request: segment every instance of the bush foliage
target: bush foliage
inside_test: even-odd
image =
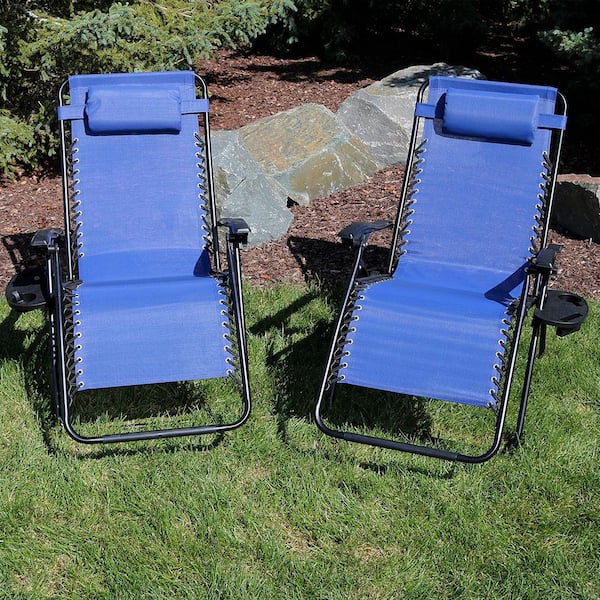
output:
[[[600,4],[595,0],[460,0],[276,0],[132,0],[125,2],[104,0],[0,0],[0,92],[3,102],[0,114],[0,178],[13,176],[22,167],[30,168],[56,153],[55,118],[56,90],[69,73],[75,73],[187,68],[199,57],[208,57],[218,48],[252,44],[259,37],[273,47],[299,47],[341,60],[360,54],[377,39],[400,32],[407,38],[439,46],[450,61],[457,47],[464,53],[465,43],[476,45],[494,22],[512,23],[515,28],[537,37],[573,66],[577,77],[586,82],[600,80]]]
[[[463,50],[480,42],[494,23],[511,23],[516,33],[525,33],[538,38],[552,49],[589,75],[597,76],[600,72],[600,3],[596,0],[469,0],[389,0],[385,3],[374,0],[295,0],[295,9],[285,14],[279,23],[282,42],[305,43],[334,57],[347,57],[349,52],[359,53],[377,37],[390,32],[403,32],[407,40],[417,41],[449,51],[455,48]]]
[[[217,48],[250,43],[287,10],[294,10],[290,0],[221,0],[215,3],[204,0],[167,0],[157,3],[146,0],[131,0],[127,3],[84,0],[0,0],[0,90],[5,108],[0,115],[0,176],[13,176],[19,166],[31,167],[56,152],[55,117],[56,92],[62,81],[71,73],[174,69],[189,68],[195,58],[208,56]]]
[[[405,33],[407,39],[436,44],[446,47],[450,44],[463,46],[477,43],[484,32],[483,14],[487,12],[486,3],[496,4],[491,0],[390,0],[383,2],[376,0],[295,0],[295,10],[286,14],[279,25],[280,34],[279,40],[285,44],[296,43],[307,46],[331,58],[344,59],[356,55],[371,47],[374,41],[399,32]]]

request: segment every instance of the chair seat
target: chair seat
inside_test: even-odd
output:
[[[362,292],[357,304],[362,308],[354,313],[359,318],[350,325],[357,330],[348,335],[348,342],[343,350],[351,353],[341,361],[348,365],[339,371],[345,383],[405,394],[482,406],[494,406],[494,400],[489,391],[496,388],[490,379],[498,375],[493,365],[501,362],[496,353],[503,350],[498,342],[505,337],[500,331],[506,326],[502,322],[506,315],[506,303],[482,290],[478,291],[464,281],[465,287],[449,287],[448,283],[452,278],[425,280],[421,278],[398,277],[375,283]]]
[[[221,297],[217,280],[209,276],[155,280],[84,284],[78,287],[75,309],[75,332],[76,336],[77,383],[80,389],[100,388],[208,378],[225,376],[230,367],[226,361],[228,353],[224,336],[228,331],[223,322],[227,320],[220,311],[224,308],[219,302]]]

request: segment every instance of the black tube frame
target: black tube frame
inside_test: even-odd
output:
[[[335,366],[335,354],[341,343],[344,318],[349,308],[353,292],[366,279],[358,277],[363,265],[363,255],[370,234],[366,234],[357,247],[354,264],[341,305],[314,410],[315,423],[323,433],[339,439],[426,456],[465,463],[482,463],[493,457],[501,447],[523,325],[530,305],[534,304],[543,309],[550,273],[537,273],[534,277],[527,272],[518,306],[513,318],[514,327],[507,364],[502,379],[502,392],[499,400],[492,443],[487,451],[479,455],[470,455],[445,450],[440,448],[350,432],[333,428],[327,425],[322,415],[323,403],[327,400],[331,406],[334,400],[337,382],[331,382],[330,376]],[[398,262],[402,223],[409,195],[419,128],[424,117],[414,117],[403,184],[387,265],[387,273],[379,279],[392,277]],[[546,325],[533,318],[532,333],[515,433],[515,441],[519,444],[522,436],[529,393],[538,343],[545,344]],[[556,183],[558,162],[564,133],[562,129],[554,133],[551,145],[550,180],[543,199],[542,223],[539,238],[540,249],[546,246],[553,199]],[[559,92],[560,105],[556,111],[566,117],[567,106],[565,97]],[[428,80],[421,87],[417,95],[417,102],[421,102],[428,87]]]
[[[211,223],[211,233],[215,271],[213,276],[224,279],[229,288],[236,339],[242,408],[240,415],[235,421],[229,423],[137,431],[103,435],[92,437],[81,435],[72,424],[70,384],[68,380],[67,345],[64,318],[64,287],[75,280],[72,251],[71,212],[71,198],[69,188],[69,174],[66,129],[64,121],[60,120],[61,156],[63,183],[64,235],[55,237],[47,249],[47,271],[49,296],[48,319],[53,377],[53,390],[55,410],[67,433],[78,442],[89,444],[129,442],[222,433],[239,427],[247,421],[251,412],[251,394],[249,376],[245,319],[242,285],[239,240],[237,236],[226,234],[227,269],[223,271],[220,257],[217,214],[214,193],[209,117],[206,112],[200,114],[206,155],[208,210]],[[203,98],[208,98],[207,88],[203,79],[195,74],[195,80]],[[60,88],[58,94],[59,105],[64,107],[68,80]],[[66,254],[66,260],[61,259]]]

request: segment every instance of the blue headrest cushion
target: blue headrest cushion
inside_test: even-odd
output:
[[[446,94],[442,129],[443,133],[456,136],[528,145],[533,143],[538,124],[538,108],[539,98],[535,95],[521,95],[499,92],[474,92],[458,89],[448,89]]]
[[[88,88],[85,110],[88,130],[93,134],[161,133],[178,133],[181,129],[181,106],[179,90],[175,88],[167,89],[162,86],[119,85],[111,87],[92,87]]]

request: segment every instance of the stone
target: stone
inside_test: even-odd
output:
[[[446,75],[468,77],[478,79],[485,78],[478,70],[461,67],[452,67],[444,63],[415,66],[400,70],[371,85],[356,92],[342,103],[337,114],[342,123],[369,148],[376,160],[383,166],[406,163],[412,127],[414,108],[418,92],[425,80],[434,75]]]
[[[253,246],[261,243],[278,239],[286,233],[294,217],[288,207],[288,195],[285,189],[274,180],[266,175],[260,164],[257,163],[240,140],[238,133],[233,131],[217,131],[212,133],[213,171],[218,218],[240,217],[246,220],[251,230],[249,237],[249,245]]]
[[[362,182],[385,166],[402,163],[406,160],[416,97],[422,82],[432,75],[441,74],[482,78],[479,71],[440,63],[403,69],[355,93],[342,104],[337,114],[318,104],[306,104],[251,123],[236,131],[217,131],[212,134],[214,181],[219,217],[243,217],[252,230],[249,240],[250,245],[278,239],[286,233],[293,219],[289,206],[293,203],[304,204],[317,197],[325,196]]]
[[[566,230],[575,236],[584,239],[590,239],[594,242],[600,243],[600,177],[592,177],[588,175],[560,175],[557,181],[551,222],[553,226]]]
[[[367,147],[343,125],[329,109],[319,104],[305,104],[249,124],[239,129],[239,136],[251,155],[261,166],[266,174],[285,188],[289,197],[298,204],[306,204],[313,199],[357,184],[374,174],[381,166],[373,157]]]

